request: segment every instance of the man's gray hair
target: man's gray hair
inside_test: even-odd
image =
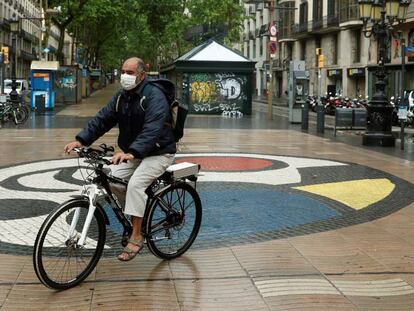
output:
[[[124,62],[132,62],[132,61],[136,63],[137,65],[137,72],[141,72],[145,71],[145,65],[142,59],[141,59],[137,57],[132,57],[128,59]]]
[[[137,58],[137,71],[140,72],[145,71],[145,66],[143,60],[139,58]]]

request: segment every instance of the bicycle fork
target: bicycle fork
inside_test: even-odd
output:
[[[82,194],[88,196],[89,204],[88,212],[82,230],[81,235],[77,243],[77,247],[84,246],[87,232],[88,232],[92,219],[96,209],[96,199],[98,196],[103,194],[103,191],[95,185],[89,185],[84,187]],[[81,209],[79,206],[75,211],[68,234],[66,240],[69,240],[74,234],[77,223],[78,222]]]

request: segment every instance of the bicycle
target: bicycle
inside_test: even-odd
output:
[[[102,255],[106,238],[106,227],[109,223],[109,219],[102,203],[103,201],[110,205],[117,219],[123,228],[121,243],[125,247],[132,230],[131,221],[124,214],[120,203],[115,194],[111,191],[110,184],[116,184],[126,187],[127,181],[110,175],[110,169],[103,166],[112,164],[107,158],[114,149],[102,143],[100,150],[91,148],[74,148],[80,158],[86,158],[85,163],[89,164],[94,174],[86,178],[81,195],[65,202],[50,213],[41,226],[35,241],[33,256],[34,269],[38,278],[45,286],[55,289],[68,289],[81,283],[92,272]],[[142,233],[145,239],[145,243],[152,254],[163,259],[172,259],[180,256],[190,248],[197,236],[201,224],[202,212],[202,205],[196,189],[197,176],[200,169],[199,164],[187,163],[179,163],[169,167],[166,172],[152,183],[146,190],[148,198],[142,224]],[[81,164],[79,159],[79,168]]]
[[[29,110],[26,105],[22,104],[18,102],[16,103],[11,101],[8,101],[4,102],[0,102],[0,118],[1,122],[6,122],[12,119],[16,126],[17,125],[21,124],[27,121],[27,120],[29,116]]]

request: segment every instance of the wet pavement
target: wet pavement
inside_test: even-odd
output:
[[[202,164],[203,175],[199,177],[198,188],[203,205],[203,222],[197,241],[186,254],[172,261],[161,261],[146,250],[131,262],[121,263],[114,256],[119,250],[120,227],[111,221],[105,254],[92,274],[78,287],[62,292],[53,291],[40,284],[33,271],[31,255],[35,235],[47,214],[56,206],[79,192],[81,183],[76,160],[63,154],[62,149],[113,94],[115,86],[111,85],[80,104],[61,106],[43,115],[33,113],[27,123],[21,126],[6,124],[0,129],[0,222],[0,310],[58,310],[65,306],[71,310],[332,310],[411,310],[414,303],[414,173],[413,142],[407,143],[405,151],[400,150],[398,140],[395,148],[363,147],[361,133],[354,131],[341,131],[335,138],[331,129],[318,136],[312,118],[308,132],[301,131],[301,125],[288,123],[286,107],[275,106],[273,120],[267,120],[263,103],[255,102],[253,115],[240,118],[227,118],[219,116],[190,116],[176,161],[190,161]],[[113,129],[98,141],[116,145],[117,129]]]

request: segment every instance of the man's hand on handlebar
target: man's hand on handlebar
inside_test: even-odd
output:
[[[72,142],[68,144],[64,147],[64,151],[65,153],[69,153],[75,148],[80,148],[84,146],[78,141],[73,141],[75,142]]]
[[[129,153],[117,152],[112,156],[112,160],[111,158],[113,164],[118,165],[119,163],[124,162],[130,161],[134,159],[134,157],[133,155]]]

